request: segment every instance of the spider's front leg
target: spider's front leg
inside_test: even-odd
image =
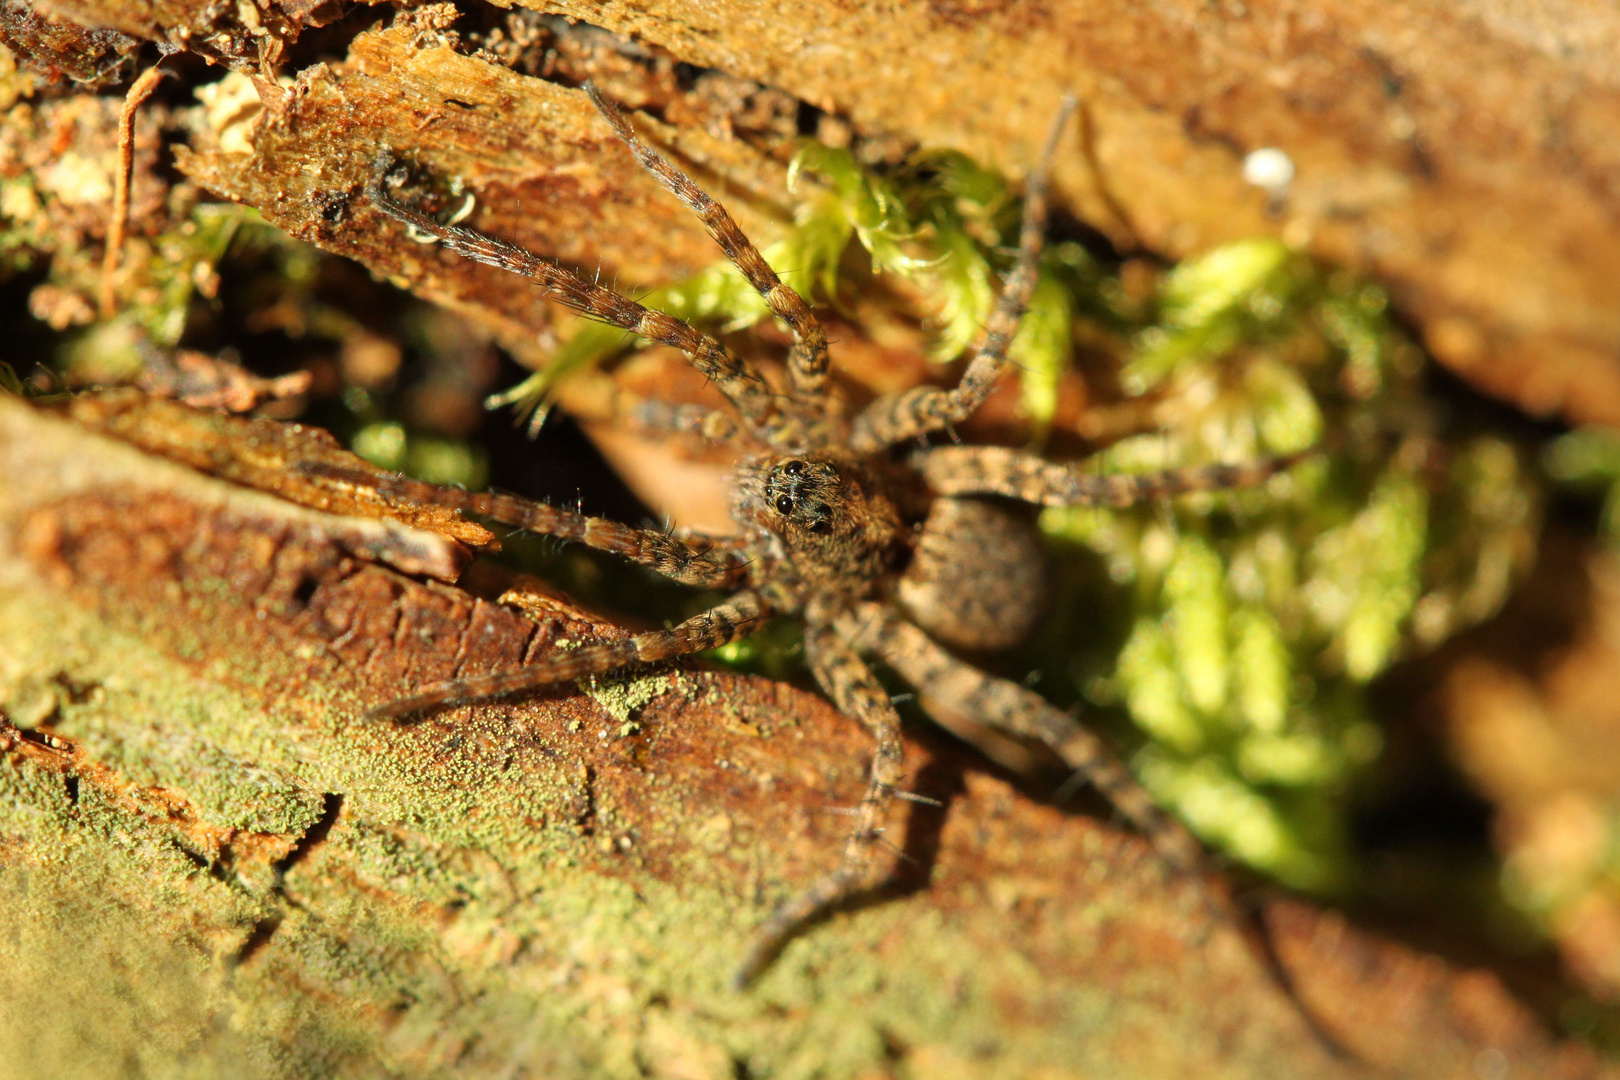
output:
[[[721,203],[710,196],[687,175],[640,139],[616,106],[593,83],[587,82],[584,89],[618,136],[635,155],[641,166],[696,214],[724,253],[765,301],[770,310],[790,326],[797,343],[789,357],[788,369],[796,392],[818,408],[825,408],[825,385],[829,358],[826,334],[803,297],[785,285]]]
[[[747,955],[733,980],[740,989],[752,982],[770,963],[785,944],[806,923],[854,894],[865,882],[887,813],[904,770],[899,718],[886,691],[851,646],[831,625],[812,621],[805,627],[806,658],[821,687],[843,713],[858,720],[872,735],[876,743],[868,787],[855,813],[855,825],[847,841],[840,867],[779,907],[757,932]]]
[[[393,473],[380,475],[360,467],[350,468],[326,462],[304,462],[297,465],[299,471],[375,492],[384,499],[403,503],[436,505],[481,516],[499,523],[577,543],[636,562],[682,584],[723,588],[738,585],[746,569],[740,546],[724,537],[709,543],[695,533],[678,536],[656,530],[634,528],[612,520],[579,514],[509,494],[466,491],[434,484]]]
[[[1047,506],[1093,505],[1123,507],[1176,495],[1256,486],[1291,467],[1305,454],[1281,456],[1237,464],[1219,464],[1137,474],[1085,474],[1071,466],[1052,462],[1012,448],[941,446],[918,452],[912,460],[937,496],[998,495]]]
[[[667,313],[649,309],[517,245],[462,226],[445,224],[394,197],[387,189],[386,178],[396,162],[386,150],[378,155],[372,177],[365,188],[366,197],[382,212],[435,238],[450,252],[531,279],[546,289],[557,301],[587,317],[617,326],[638,336],[672,346],[685,354],[696,369],[708,377],[734,406],[752,431],[763,432],[780,426],[775,399],[766,383],[748,364],[729,353],[720,342]]]
[[[752,634],[771,613],[768,604],[754,592],[744,592],[668,630],[647,632],[626,639],[569,650],[556,650],[524,667],[430,685],[413,695],[378,706],[369,712],[368,718],[395,718],[431,708],[468,703],[601,674],[634,664],[676,659],[723,645]]]

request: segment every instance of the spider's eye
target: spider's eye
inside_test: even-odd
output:
[[[784,471],[790,475],[798,475],[803,472],[805,465],[804,461],[796,460],[791,460],[783,466]]]
[[[794,502],[792,498],[788,496],[780,496],[776,500],[774,505],[777,512],[785,517],[790,514],[794,507]]]
[[[815,534],[824,534],[830,531],[830,523],[824,519],[818,519],[811,522],[807,527],[808,531]]]

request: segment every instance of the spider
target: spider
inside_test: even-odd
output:
[[[1204,850],[1186,828],[1163,811],[1098,737],[1028,688],[983,672],[957,655],[1010,648],[1031,632],[1045,590],[1042,553],[1034,528],[1015,504],[1123,506],[1184,492],[1256,484],[1288,465],[1288,459],[1137,475],[1089,475],[1012,448],[928,444],[981,406],[1007,363],[1007,351],[1033,290],[1045,224],[1050,163],[1074,102],[1065,101],[1028,182],[1017,258],[964,375],[952,389],[923,386],[877,400],[849,419],[838,412],[829,393],[827,337],[806,300],[784,285],[721,204],[639,137],[613,103],[589,83],[590,100],[641,165],[700,218],[714,240],[794,334],[782,394],[714,338],[665,313],[648,309],[520,247],[423,213],[389,192],[392,154],[381,152],[364,193],[379,210],[457,254],[533,279],[569,308],[682,351],[728,400],[731,411],[642,401],[633,416],[644,427],[696,433],[740,451],[731,504],[738,533],[720,536],[637,528],[504,494],[464,492],[398,476],[359,479],[329,465],[316,470],[373,487],[385,498],[442,505],[619,555],[684,584],[730,591],[729,599],[671,628],[552,654],[521,668],[431,685],[372,710],[387,718],[552,685],[633,665],[687,656],[743,638],[777,616],[801,620],[807,664],[823,692],[874,739],[869,780],[837,868],[779,906],[757,931],[734,981],[744,987],[763,971],[796,931],[864,887],[892,799],[906,798],[900,717],[865,658],[874,656],[937,704],[1005,733],[1046,743],[1075,774],[1095,785],[1170,863],[1196,871]]]

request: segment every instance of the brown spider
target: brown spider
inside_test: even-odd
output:
[[[521,248],[463,227],[444,224],[393,197],[384,187],[393,159],[384,152],[365,193],[379,209],[464,256],[535,279],[573,310],[683,351],[734,407],[735,416],[697,406],[640,405],[634,418],[645,426],[700,434],[747,450],[736,476],[731,510],[741,532],[723,537],[640,529],[501,494],[468,493],[396,476],[377,484],[322,465],[316,471],[374,486],[384,497],[443,505],[620,555],[685,584],[733,590],[728,600],[671,628],[553,654],[520,669],[441,683],[373,710],[388,717],[556,684],[637,664],[685,656],[738,640],[779,614],[802,620],[806,658],[817,682],[840,710],[866,727],[876,743],[868,784],[838,868],[783,905],[758,930],[736,981],[751,982],[796,930],[864,885],[887,811],[904,777],[899,718],[888,694],[861,656],[872,653],[935,702],[1011,735],[1039,740],[1100,791],[1172,862],[1189,870],[1201,866],[1203,849],[1182,825],[1164,813],[1096,736],[1032,691],[968,665],[950,650],[1002,650],[1030,632],[1045,588],[1039,541],[1027,518],[1004,503],[1123,506],[1176,493],[1253,484],[1280,470],[1288,460],[1140,475],[1090,475],[1008,448],[924,445],[923,438],[963,421],[982,404],[1005,364],[1007,350],[1033,289],[1045,222],[1050,158],[1073,103],[1066,102],[1027,186],[1019,254],[977,350],[954,389],[926,386],[881,398],[848,421],[829,406],[827,338],[805,300],[783,284],[723,207],[642,140],[598,89],[585,86],[594,104],[646,169],[698,215],[721,248],[796,335],[786,366],[791,392],[782,395],[718,341],[670,315],[643,307]]]

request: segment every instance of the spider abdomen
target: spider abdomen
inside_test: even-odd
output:
[[[935,500],[917,537],[912,560],[898,583],[896,599],[910,620],[945,645],[972,651],[992,651],[1015,646],[1028,635],[1042,611],[1046,576],[1045,557],[1037,533],[1027,515],[996,501],[974,498],[941,497]]]

